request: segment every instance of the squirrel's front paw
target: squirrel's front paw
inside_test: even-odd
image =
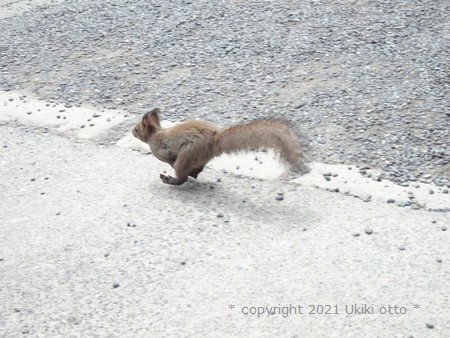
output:
[[[160,178],[162,181],[162,182],[167,184],[170,180],[170,176],[164,175],[165,174],[160,174]]]

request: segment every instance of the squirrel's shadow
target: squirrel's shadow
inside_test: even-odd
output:
[[[293,226],[292,222],[294,221],[296,226],[304,227],[306,224],[302,222],[307,219],[309,225],[312,219],[318,219],[318,215],[307,208],[301,208],[301,201],[289,202],[277,201],[274,196],[272,201],[260,198],[257,190],[252,194],[246,195],[242,195],[230,189],[227,189],[226,182],[197,181],[190,178],[186,183],[180,186],[166,186],[165,189],[161,189],[161,181],[153,181],[150,187],[151,191],[158,191],[158,195],[164,195],[172,199],[175,199],[184,206],[195,209],[204,208],[207,215],[223,213],[224,219],[233,218],[235,215],[242,219],[247,218],[252,221],[277,224],[286,223],[291,227]],[[252,180],[245,180],[247,184],[252,184]],[[237,176],[235,180],[241,180]]]

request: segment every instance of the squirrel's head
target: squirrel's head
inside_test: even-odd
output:
[[[135,137],[144,142],[147,142],[155,132],[161,128],[159,120],[159,115],[160,111],[158,107],[149,112],[144,115],[141,121],[137,123],[133,129],[132,128],[132,133]]]

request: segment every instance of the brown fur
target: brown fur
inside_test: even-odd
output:
[[[183,184],[189,176],[196,178],[206,164],[214,157],[224,153],[254,150],[270,148],[280,155],[280,157],[294,172],[305,173],[309,171],[307,164],[308,159],[305,150],[301,145],[298,137],[286,121],[275,118],[258,119],[248,123],[230,127],[222,131],[214,124],[204,121],[191,120],[166,129],[161,128],[159,120],[159,109],[155,108],[152,112],[145,114],[142,119],[132,130],[134,136],[149,145],[152,152],[158,159],[171,165],[175,170],[176,178],[161,174],[160,177],[164,183],[178,185]]]

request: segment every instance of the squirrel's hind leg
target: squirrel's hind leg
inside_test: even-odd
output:
[[[188,177],[182,178],[178,178],[170,176],[164,175],[165,174],[160,174],[160,178],[162,181],[164,183],[172,185],[180,185],[186,182],[187,178]]]
[[[187,179],[183,180],[180,178],[176,178],[169,176],[161,174],[160,173],[160,177],[163,182],[167,184],[176,185],[180,185],[184,183]],[[197,179],[198,175],[203,171],[204,167],[205,166],[201,166],[193,169],[188,176],[190,176],[194,178],[195,179]]]
[[[169,176],[161,174],[160,173],[160,177],[163,182],[164,183],[172,185],[180,185],[186,182],[189,175],[193,172],[198,175],[199,172],[195,172],[197,168],[191,168],[193,167],[190,161],[188,156],[186,156],[186,152],[180,152],[177,157],[177,158],[173,164],[173,167],[175,171],[176,177]]]

